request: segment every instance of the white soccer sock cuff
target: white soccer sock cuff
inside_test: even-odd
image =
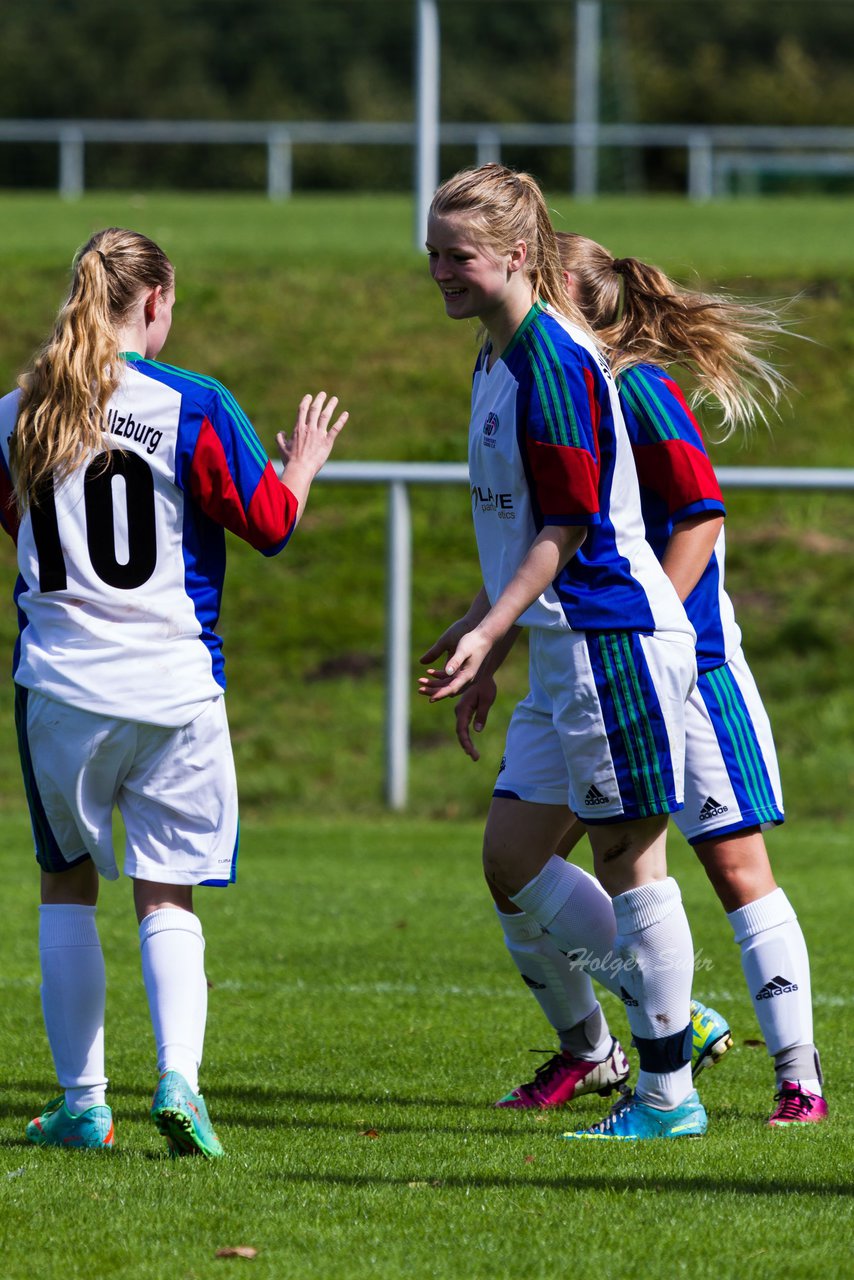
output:
[[[735,942],[738,944],[765,931],[796,920],[797,916],[782,888],[777,888],[769,894],[726,915],[733,929]]]
[[[42,950],[66,946],[90,946],[99,947],[100,943],[95,916],[97,907],[81,904],[42,904],[39,908],[39,945]]]
[[[562,858],[556,855],[552,855],[538,874],[515,895],[510,895],[511,900],[545,929],[553,921],[571,896],[575,888],[575,882],[568,884],[568,868],[572,867]]]
[[[681,893],[677,882],[671,876],[662,881],[644,884],[614,897],[613,902],[618,935],[637,933],[662,921],[681,904]]]
[[[505,936],[509,941],[522,943],[535,940],[543,935],[543,928],[538,922],[524,912],[514,913],[504,913],[496,905],[495,910]]]
[[[204,938],[201,922],[195,914],[178,908],[162,908],[151,913],[144,918],[139,926],[139,936],[141,945],[156,934],[168,930],[184,931],[199,937],[204,947]]]

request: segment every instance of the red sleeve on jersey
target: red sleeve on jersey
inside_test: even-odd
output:
[[[596,460],[586,449],[543,442],[529,438],[527,444],[536,500],[546,523],[597,523],[599,518],[598,469]]]
[[[722,495],[710,460],[704,452],[683,440],[668,440],[648,444],[636,445],[633,449],[638,477],[641,485],[651,490],[661,498],[671,516],[687,507],[701,503],[724,508]]]
[[[294,495],[279,481],[271,462],[267,464],[246,510],[243,505],[229,468],[221,440],[206,417],[202,423],[193,456],[190,474],[193,497],[207,516],[246,541],[256,549],[266,551],[283,546],[293,529],[296,520],[298,505]]]

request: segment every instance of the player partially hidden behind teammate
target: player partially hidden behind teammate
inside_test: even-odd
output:
[[[769,1124],[777,1126],[818,1122],[827,1116],[813,1034],[809,962],[801,927],[783,889],[776,887],[761,828],[783,822],[781,787],[770,723],[741,649],[741,636],[724,583],[723,500],[696,421],[668,367],[675,363],[693,372],[698,397],[719,403],[727,433],[763,417],[763,399],[776,402],[785,382],[760,353],[781,329],[774,309],[682,289],[656,268],[632,258],[618,259],[587,237],[563,233],[557,237],[570,293],[609,350],[638,472],[647,537],[677,589],[697,633],[699,679],[686,708],[686,804],[673,818],[703,864],[732,926],[754,1010],[775,1067],[777,1094]],[[560,1005],[571,962],[528,916],[508,915],[504,932],[508,949],[523,973],[530,974],[535,949],[534,993],[547,1015]],[[460,742],[476,758],[468,727],[483,728],[495,685],[487,682],[463,695],[456,712]],[[537,1080],[513,1092],[523,1098],[544,1093]],[[562,854],[584,833],[577,823],[564,840]],[[559,1058],[549,1074],[552,1091],[560,1071]]]
[[[464,618],[447,629],[425,656],[450,655],[444,670],[430,669],[420,688],[433,701],[458,693],[509,647],[518,625],[529,628],[532,692],[515,710],[506,761],[493,798],[484,836],[484,865],[490,887],[538,922],[562,948],[603,957],[611,948],[623,961],[619,979],[641,1065],[635,1095],[588,1134],[600,1139],[689,1137],[704,1133],[707,1117],[692,1083],[690,1001],[694,951],[678,885],[667,874],[665,847],[668,814],[682,807],[685,700],[695,677],[694,632],[672,585],[645,540],[633,460],[613,380],[588,329],[566,293],[554,234],[541,192],[531,177],[491,164],[447,180],[433,197],[428,224],[430,268],[451,319],[479,318],[487,334],[474,374],[469,450],[473,513],[484,586]],[[588,1085],[606,1094],[626,1078],[629,1064],[611,1034],[584,969],[574,967],[563,1026]],[[583,818],[601,885],[579,868],[550,856],[569,821],[568,807]]]
[[[144,982],[154,1030],[159,1077],[150,1114],[173,1154],[223,1154],[197,1085],[208,1007],[203,932],[192,901],[194,885],[227,885],[235,879],[238,829],[236,783],[225,710],[222,645],[215,632],[223,584],[226,528],[268,556],[282,550],[301,516],[311,486],[346,418],[324,394],[302,399],[292,437],[276,437],[285,467],[282,483],[233,395],[212,379],[155,362],[170,329],[174,296],[174,270],[159,246],[136,232],[113,228],[96,233],[75,257],[71,289],[50,337],[20,379],[20,389],[0,400],[0,514],[18,547],[20,632],[14,664],[18,741],[41,876],[40,947],[43,1014],[62,1095],[27,1126],[27,1138],[35,1144],[94,1148],[114,1145],[113,1118],[106,1100],[104,1041],[105,969],[96,922],[99,877],[119,877],[112,841],[112,811],[117,804],[126,830],[124,870],[133,880]]]

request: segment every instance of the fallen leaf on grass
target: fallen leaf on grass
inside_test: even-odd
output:
[[[370,1128],[359,1132],[359,1136],[362,1136],[374,1139],[378,1138],[380,1136],[378,1131],[374,1128]]]
[[[526,1155],[524,1161],[527,1164],[534,1164],[536,1157],[532,1155]]]
[[[215,1256],[219,1258],[225,1258],[238,1257],[251,1260],[257,1257],[258,1250],[251,1246],[242,1246],[223,1247],[216,1250]]]
[[[746,1039],[742,1042],[744,1046],[750,1048],[765,1048],[766,1046],[764,1040],[758,1039]]]

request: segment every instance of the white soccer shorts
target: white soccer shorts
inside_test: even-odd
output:
[[[590,633],[530,629],[530,693],[514,710],[494,794],[535,803],[567,805],[586,824],[631,820],[681,809],[684,786],[685,702],[696,678],[695,648],[688,637],[679,633]]]
[[[686,706],[686,754],[685,807],[673,820],[691,845],[756,826],[765,827],[781,823],[784,819],[781,782],[771,726],[754,679],[740,648],[729,662],[719,668],[701,674]]]
[[[112,835],[113,809],[118,806],[126,831],[124,874],[145,881],[179,885],[227,884],[235,880],[238,836],[237,788],[224,699],[213,699],[194,720],[178,729],[134,722],[81,710],[16,686],[16,707],[21,757],[39,865],[48,872],[60,872],[90,856],[101,875],[110,880],[119,877]]]

